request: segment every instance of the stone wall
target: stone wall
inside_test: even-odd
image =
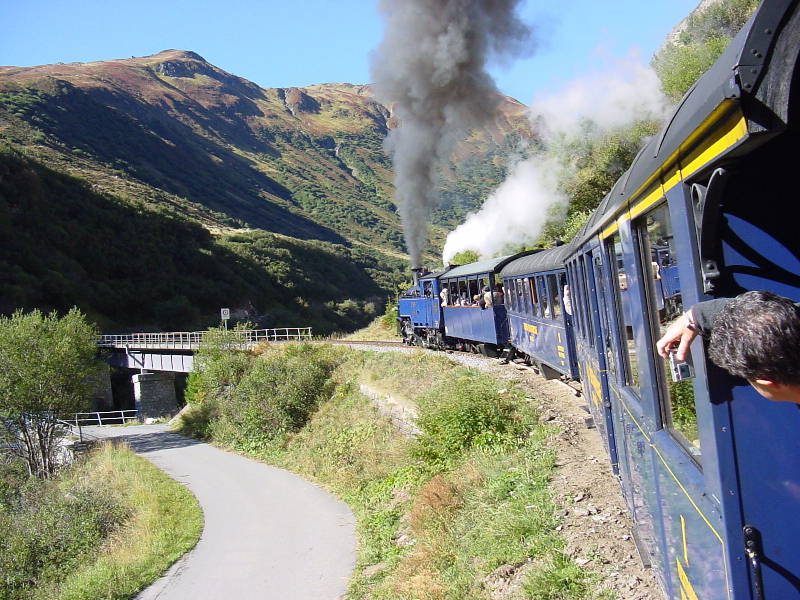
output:
[[[135,407],[139,412],[139,416],[142,421],[148,418],[167,418],[173,416],[178,411],[175,387],[175,375],[171,372],[153,372],[134,375],[133,379]]]

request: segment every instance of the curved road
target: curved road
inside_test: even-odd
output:
[[[128,427],[85,427],[84,432],[96,437],[124,438],[134,450],[190,489],[197,498],[204,512],[205,526],[197,546],[176,563],[163,577],[140,594],[136,600],[219,600],[225,598],[271,600],[335,600],[343,596],[355,563],[356,542],[353,515],[347,506],[316,486],[289,472],[233,454],[168,431],[162,424]]]

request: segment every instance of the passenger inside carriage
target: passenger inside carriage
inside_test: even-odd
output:
[[[494,305],[500,305],[504,304],[504,299],[505,297],[503,289],[503,283],[497,283],[495,289],[495,290],[492,294],[492,300]]]
[[[484,304],[486,308],[493,306],[493,295],[488,285],[485,285],[482,289]]]
[[[746,379],[759,394],[770,400],[790,402],[800,405],[800,305],[787,298],[763,291],[750,291],[733,298],[717,299],[696,304],[670,325],[656,345],[659,354],[666,359],[674,348],[678,360],[686,360],[690,345],[698,335],[709,339],[709,359],[733,375]]]

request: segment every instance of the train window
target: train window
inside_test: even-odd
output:
[[[590,300],[590,293],[591,287],[589,281],[589,272],[585,263],[584,255],[580,255],[579,260],[581,302],[579,302],[579,306],[583,311],[586,330],[586,336],[589,342],[590,346],[594,346],[595,342],[594,335],[594,325],[591,305]]]
[[[560,296],[561,296],[559,284],[555,274],[548,274],[546,280],[552,308],[552,319],[561,319],[561,305]]]
[[[530,307],[529,312],[536,317],[539,313],[539,301],[535,282],[535,278],[526,278],[525,281],[527,290],[530,296]]]
[[[564,307],[564,310],[567,315],[572,315],[573,313],[571,299],[571,290],[570,286],[567,282],[567,277],[565,273],[559,274],[559,288],[562,292],[562,299]]]
[[[431,298],[433,297],[432,288],[432,283],[429,279],[423,282],[424,292],[424,294],[426,298]]]
[[[536,279],[536,284],[541,314],[544,318],[552,318],[552,316],[549,299],[547,295],[547,291],[545,285],[545,276],[538,276]]]
[[[470,279],[468,282],[468,299],[471,304],[477,303],[477,297],[480,293],[478,285],[478,279]]]
[[[456,305],[458,300],[458,286],[457,281],[451,280],[448,285],[449,285],[449,290],[450,292],[448,298],[448,305]]]
[[[459,295],[460,305],[464,306],[468,305],[471,301],[469,297],[468,283],[466,279],[459,279]]]
[[[513,303],[513,307],[515,311],[520,312],[521,310],[521,294],[520,296],[521,290],[522,280],[518,280],[514,279],[509,281],[512,285],[508,293],[511,297],[510,299]]]
[[[620,340],[624,369],[624,384],[639,388],[639,366],[633,330],[633,309],[628,288],[628,276],[624,261],[621,238],[618,234],[610,238],[607,246],[611,275],[615,297],[616,315],[620,330]]]
[[[518,305],[520,312],[530,313],[530,301],[528,283],[527,277],[517,281]]]
[[[642,217],[637,223],[642,241],[642,263],[646,272],[647,294],[651,317],[650,322],[653,339],[659,339],[670,324],[684,312],[678,276],[678,263],[679,257],[673,236],[671,222],[667,205],[663,204]],[[693,385],[691,380],[672,382],[668,361],[655,355],[658,372],[664,424],[695,458],[700,455],[700,447]]]
[[[567,266],[567,274],[563,281],[564,302],[565,310],[568,314],[573,316],[573,322],[576,335],[582,335],[582,325],[577,309],[573,313],[572,297],[573,289],[577,291],[577,284],[573,283],[576,281],[575,274],[575,267],[574,263],[569,263]]]

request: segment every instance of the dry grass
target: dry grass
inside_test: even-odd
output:
[[[372,321],[368,326],[342,338],[344,339],[358,341],[363,340],[386,341],[395,341],[400,339],[397,333],[396,324],[387,325],[383,316],[381,316]]]
[[[60,585],[37,590],[35,600],[88,600],[132,598],[136,593],[154,581],[179,558],[196,544],[202,530],[203,520],[202,512],[195,498],[186,488],[170,478],[149,462],[137,456],[128,447],[105,444],[94,453],[75,475],[99,482],[114,490],[131,510],[133,517],[104,544],[95,561],[68,575]]]

